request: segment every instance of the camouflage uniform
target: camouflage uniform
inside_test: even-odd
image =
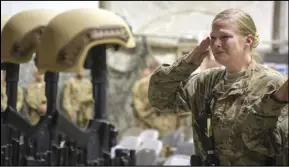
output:
[[[45,115],[45,113],[41,113],[40,110],[40,108],[42,104],[46,104],[45,87],[45,82],[43,81],[41,82],[34,82],[28,85],[26,89],[25,99],[28,107],[28,118],[32,124],[36,124],[39,121],[40,117],[40,116]]]
[[[277,143],[279,150],[279,155],[276,156],[277,164],[275,165],[280,165],[287,166],[289,165],[288,162],[288,104],[282,111],[281,115],[279,116],[277,124],[277,128],[275,130],[275,135]]]
[[[2,81],[1,83],[1,112],[4,112],[6,110],[7,104],[7,97],[5,89],[7,89],[5,87],[5,83],[4,85]]]
[[[148,76],[139,80],[134,84],[133,89],[133,98],[134,112],[136,120],[136,124],[138,128],[145,129],[156,129],[160,132],[160,137],[162,137],[167,133],[174,131],[179,128],[183,129],[184,131],[184,126],[190,126],[186,124],[186,118],[190,117],[188,113],[185,113],[183,116],[170,113],[160,113],[156,112],[154,108],[150,105],[148,98],[148,91],[149,81],[150,77]]]
[[[149,99],[152,106],[156,108],[159,112],[172,112],[177,113],[188,112],[192,112],[192,120],[194,124],[199,113],[204,107],[204,98],[212,94],[215,98],[215,102],[210,106],[213,113],[212,122],[216,151],[222,165],[263,165],[266,159],[276,155],[276,145],[273,134],[274,129],[281,111],[286,105],[275,101],[270,97],[285,81],[286,78],[282,75],[253,61],[250,65],[247,71],[235,74],[227,73],[223,68],[212,68],[198,74],[189,76],[198,67],[185,63],[183,59],[180,59],[172,65],[163,65],[157,69],[151,77],[149,91]],[[196,127],[194,125],[194,141],[196,149],[196,154],[204,158],[204,151],[196,131]]]
[[[1,112],[4,112],[6,110],[7,104],[8,98],[7,100],[6,89],[6,82],[2,81],[1,84]],[[23,107],[24,97],[23,89],[19,86],[18,87],[18,91],[16,108],[19,113],[21,113]]]
[[[70,79],[64,86],[62,98],[62,107],[67,114],[68,116],[72,116],[69,118],[74,122],[80,127],[84,128],[88,125],[88,121],[93,118],[93,103],[94,103],[92,91],[92,85],[89,79],[82,77],[81,79],[75,78]]]

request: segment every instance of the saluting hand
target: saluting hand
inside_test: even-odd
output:
[[[210,39],[211,38],[207,37],[186,56],[185,61],[186,63],[191,64],[200,65],[203,61],[205,57],[211,55],[209,54],[213,54],[212,53],[209,48],[210,44]]]

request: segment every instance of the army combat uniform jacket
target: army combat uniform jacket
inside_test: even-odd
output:
[[[6,93],[6,86],[5,82],[2,81],[1,84],[1,112],[4,112],[6,110],[7,106],[7,101],[8,101]],[[16,106],[17,112],[21,113],[22,107],[23,109],[24,97],[24,93],[22,88],[18,86],[17,95],[17,101]]]
[[[162,137],[168,133],[177,130],[178,128],[185,129],[186,126],[190,126],[190,124],[185,124],[187,123],[186,118],[190,117],[190,114],[186,113],[182,115],[173,114],[167,113],[160,113],[156,112],[154,108],[150,105],[148,98],[148,89],[150,76],[143,78],[139,80],[134,84],[132,92],[133,92],[134,116],[135,114],[137,128],[138,127],[142,129],[155,129],[159,131],[160,135],[160,137]],[[187,138],[192,137],[191,135]]]
[[[89,120],[93,118],[93,107],[94,101],[92,91],[92,85],[89,79],[85,78],[79,79],[73,78],[67,82],[64,87],[62,97],[62,107],[64,110],[68,115],[72,121],[76,123],[79,127],[83,128],[87,127]]]
[[[46,105],[45,86],[45,82],[41,82],[41,83],[34,82],[27,86],[26,91],[25,98],[27,105],[29,109],[28,114],[29,119],[32,124],[36,124],[40,119],[40,115],[41,116],[45,115],[45,113],[41,113],[40,110],[41,105],[44,104]]]
[[[165,64],[158,68],[151,77],[149,91],[149,99],[152,106],[156,108],[159,112],[173,112],[177,113],[188,112],[192,112],[192,120],[194,124],[199,112],[204,108],[205,98],[211,94],[215,97],[215,101],[210,107],[213,114],[211,123],[213,128],[216,152],[220,160],[220,165],[263,165],[267,157],[272,157],[276,155],[276,141],[272,135],[281,111],[287,104],[279,103],[273,100],[270,96],[286,81],[286,77],[272,70],[254,62],[251,63],[247,71],[240,73],[238,77],[230,76],[223,68],[212,68],[198,74],[189,76],[198,67],[196,66],[187,64],[183,59],[180,59],[170,66]],[[198,136],[194,127],[194,141],[197,155],[204,157],[204,151]]]
[[[289,165],[288,158],[288,104],[282,111],[280,116],[279,116],[277,124],[277,128],[275,130],[276,144],[277,142],[279,154],[276,157],[276,165],[284,165],[288,166]]]
[[[1,112],[4,112],[6,110],[7,106],[7,98],[6,91],[3,90],[5,86],[1,83]]]

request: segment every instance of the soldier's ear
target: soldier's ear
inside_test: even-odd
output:
[[[247,47],[252,47],[253,41],[254,43],[254,39],[253,35],[250,34],[246,36],[246,41],[245,42]]]

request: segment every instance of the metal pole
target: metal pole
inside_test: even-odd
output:
[[[282,6],[281,1],[274,1],[273,15],[273,19],[272,36],[272,40],[280,40],[280,26],[281,4]],[[279,52],[280,46],[280,45],[273,44],[272,47],[272,51],[275,52]]]

